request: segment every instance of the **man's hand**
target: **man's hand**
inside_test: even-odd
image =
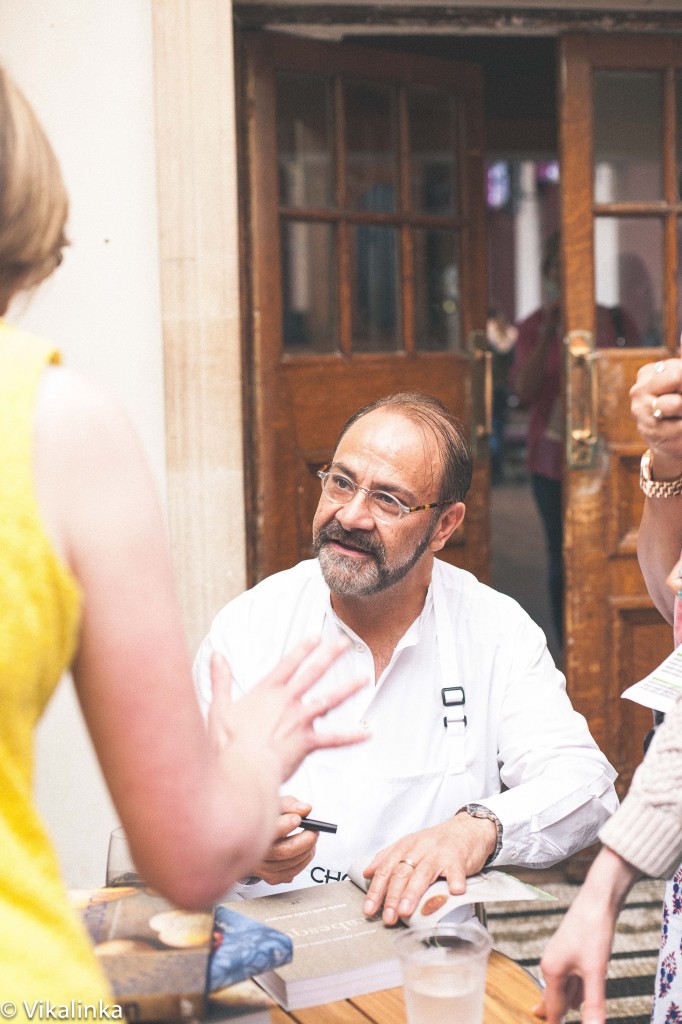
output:
[[[289,834],[300,825],[301,818],[309,814],[313,807],[290,796],[282,796],[280,807],[280,815],[277,819],[275,837],[270,847],[259,864],[254,867],[254,873],[269,884],[276,885],[291,882],[310,862],[313,858],[319,834],[314,831],[302,831],[293,835]]]
[[[372,879],[363,908],[363,913],[368,916],[376,915],[383,903],[382,921],[387,925],[394,925],[400,917],[408,917],[415,910],[419,900],[430,884],[440,877],[446,877],[451,895],[465,893],[466,878],[480,871],[496,847],[497,831],[493,820],[474,818],[464,812],[439,825],[409,835],[378,853],[364,871],[364,876]]]

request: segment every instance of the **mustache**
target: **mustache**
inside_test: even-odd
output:
[[[377,538],[373,538],[362,530],[354,530],[346,531],[336,522],[332,520],[320,529],[316,538],[315,547],[318,551],[324,543],[335,542],[370,554],[379,560],[383,559],[385,552],[384,546]]]

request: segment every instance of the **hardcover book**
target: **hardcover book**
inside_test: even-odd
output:
[[[293,947],[291,938],[280,931],[263,923],[255,921],[250,917],[222,903],[215,908],[213,935],[213,950],[210,957],[208,973],[208,992],[216,993],[264,971],[281,967],[291,961]]]
[[[396,986],[402,983],[401,968],[394,949],[395,929],[386,928],[379,918],[368,919],[361,913],[365,893],[349,880],[233,902],[226,905],[261,923],[287,933],[293,941],[293,961],[283,967],[261,973],[254,979],[285,1009],[301,1009],[332,1001]]]
[[[209,913],[193,913],[177,909],[151,889],[121,886],[73,892],[71,899],[80,909],[96,953],[108,978],[115,999],[128,1019],[135,1021],[196,1018],[204,1013],[207,971],[212,942],[213,915]]]
[[[264,970],[282,966],[292,959],[292,943],[289,937],[221,904],[212,913],[196,913],[180,910],[149,888],[119,886],[71,892],[72,900],[80,909],[98,957],[107,975],[114,997],[130,1021],[193,1019],[204,1017],[211,1021],[247,1021],[252,1024],[269,1019],[269,1002],[259,988],[260,1000],[254,998],[253,990],[240,988],[239,983]]]
[[[264,990],[250,978],[209,994],[207,1000],[207,1008],[201,1024],[271,1024],[271,1011],[278,1005]]]
[[[424,894],[408,921],[391,928],[385,927],[379,916],[368,920],[361,911],[368,883],[362,876],[362,864],[349,868],[349,879],[225,904],[261,923],[287,933],[293,941],[293,959],[291,964],[259,974],[255,979],[286,1010],[302,1009],[328,1002],[361,995],[402,984],[401,967],[395,951],[395,935],[406,923],[412,927],[428,925],[473,903],[503,900],[554,899],[551,895],[495,869],[467,879],[467,892],[459,896],[450,896],[445,880],[436,880]]]

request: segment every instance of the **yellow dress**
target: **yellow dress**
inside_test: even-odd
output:
[[[16,1003],[18,1021],[44,1017],[48,1003],[60,1005],[76,1000],[74,1019],[79,1003],[110,1002],[108,989],[76,911],[69,906],[55,856],[32,801],[33,731],[76,647],[80,622],[81,592],[75,579],[54,551],[41,523],[35,496],[32,467],[32,441],[36,397],[40,376],[49,362],[59,362],[58,353],[49,344],[17,330],[0,320],[0,1013],[7,1020],[6,1004]]]

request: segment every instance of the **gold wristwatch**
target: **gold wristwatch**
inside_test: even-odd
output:
[[[653,463],[653,454],[649,448],[642,456],[640,466],[640,486],[644,494],[648,497],[669,497],[682,495],[682,477],[673,480],[665,481],[657,481],[653,479],[652,469]]]

